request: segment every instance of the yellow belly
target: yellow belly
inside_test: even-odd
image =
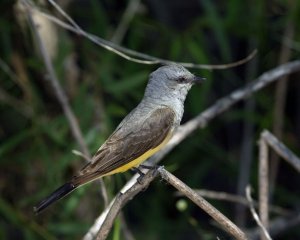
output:
[[[124,165],[102,176],[104,176],[111,175],[117,173],[123,172],[129,170],[129,169],[139,165],[140,164],[146,160],[157,152],[163,147],[166,145],[170,138],[172,134],[169,134],[167,137],[161,144],[154,148],[149,150],[139,157]]]

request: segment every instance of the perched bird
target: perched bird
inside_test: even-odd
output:
[[[144,161],[162,148],[169,140],[179,125],[184,111],[184,102],[187,94],[191,87],[195,83],[201,83],[204,79],[195,76],[182,66],[176,64],[163,66],[150,74],[148,83],[143,98],[136,108],[131,111],[122,121],[111,135],[98,150],[89,163],[80,170],[78,174],[39,203],[34,209],[35,213],[39,213],[47,207],[79,187],[85,184],[101,177],[125,171],[139,165]]]

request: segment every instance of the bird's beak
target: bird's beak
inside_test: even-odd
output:
[[[194,75],[192,82],[196,84],[200,84],[204,82],[206,79],[201,77],[195,76]]]

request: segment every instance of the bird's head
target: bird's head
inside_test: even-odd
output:
[[[196,76],[190,72],[182,66],[177,64],[170,64],[172,65],[167,65],[160,67],[156,70],[150,74],[149,82],[147,87],[151,93],[151,94],[156,95],[157,93],[174,95],[183,96],[185,100],[186,94],[193,84],[202,83],[204,79]]]

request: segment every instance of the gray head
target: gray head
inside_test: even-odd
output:
[[[177,98],[184,101],[188,91],[194,83],[201,83],[203,80],[203,78],[197,77],[187,70],[187,69],[180,65],[174,64],[170,65],[162,66],[155,71],[150,74],[149,81],[145,93],[145,97],[152,97],[162,99],[170,98],[172,99]]]

